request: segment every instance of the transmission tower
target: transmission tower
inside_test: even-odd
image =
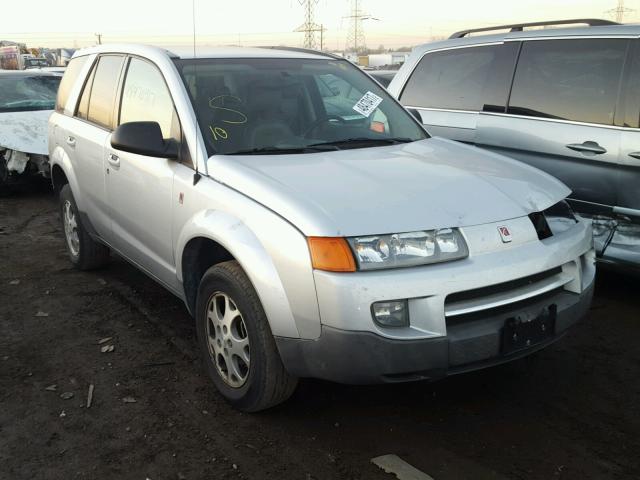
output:
[[[623,23],[624,18],[624,14],[633,12],[635,10],[628,8],[626,8],[624,4],[624,0],[618,0],[617,7],[612,9],[604,12],[615,17],[615,21],[619,23]]]
[[[316,36],[316,32],[320,31],[322,36],[323,31],[323,27],[314,23],[314,8],[318,1],[319,0],[298,0],[300,5],[304,6],[305,12],[305,20],[303,24],[294,31],[299,32],[305,32],[303,48],[314,49],[317,49]]]
[[[350,21],[349,31],[348,32],[346,42],[346,49],[357,53],[357,52],[366,48],[364,29],[362,24],[363,20],[373,18],[369,15],[364,13],[361,8],[362,0],[350,0],[350,15],[346,16]]]

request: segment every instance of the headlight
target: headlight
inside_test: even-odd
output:
[[[452,228],[423,231],[406,233],[349,238],[348,242],[353,250],[360,270],[366,270],[405,267],[449,261],[468,257],[468,249],[465,241],[458,229]]]

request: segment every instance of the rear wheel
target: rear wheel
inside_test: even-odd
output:
[[[75,201],[70,188],[68,184],[63,186],[60,192],[60,214],[65,238],[65,242],[70,259],[73,265],[80,270],[89,270],[98,268],[105,265],[109,260],[109,248],[93,239],[88,233],[82,224]]]
[[[221,394],[238,409],[250,412],[260,411],[285,401],[296,389],[297,379],[287,373],[281,361],[265,314],[257,294],[245,273],[235,260],[212,266],[204,275],[199,286],[196,315],[198,339],[207,371]]]

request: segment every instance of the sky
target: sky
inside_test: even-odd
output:
[[[302,46],[303,34],[293,31],[304,22],[304,11],[298,0],[30,0],[26,8],[24,2],[8,0],[0,8],[0,16],[3,21],[0,39],[24,42],[30,47],[81,47],[95,44],[99,32],[103,43],[129,41],[162,45],[191,44],[193,36],[193,20],[192,1],[195,5],[195,21],[196,43],[200,45],[279,45]],[[364,21],[366,45],[375,48],[382,44],[388,48],[416,45],[432,38],[442,38],[459,29],[518,22],[571,18],[615,18],[608,11],[618,6],[615,0],[360,0],[362,10],[374,18]],[[325,48],[331,50],[344,49],[349,26],[350,0],[317,0],[315,7],[315,22],[324,26]],[[624,22],[640,22],[640,0],[625,0],[626,12]]]

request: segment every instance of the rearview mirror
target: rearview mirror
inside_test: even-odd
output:
[[[111,145],[114,149],[146,156],[173,159],[177,158],[178,154],[178,148],[175,141],[165,141],[162,134],[161,128],[157,122],[145,121],[123,123],[117,127],[111,137]]]

